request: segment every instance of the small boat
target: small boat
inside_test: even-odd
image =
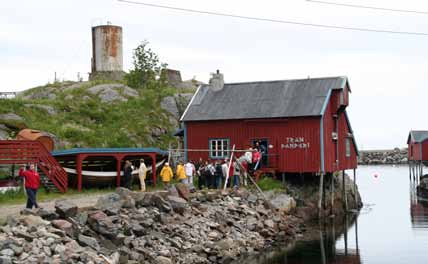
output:
[[[115,171],[96,171],[82,170],[83,183],[88,184],[92,184],[90,185],[99,184],[113,184],[116,182],[117,172]],[[77,174],[76,169],[71,168],[63,167],[65,171],[69,174],[70,178],[76,178],[75,175]],[[132,171],[132,174],[134,179],[138,179],[138,168]],[[157,169],[166,162],[166,159],[165,159],[155,164]],[[148,164],[147,168],[147,172],[148,174],[152,172],[152,166]],[[123,176],[123,171],[121,171],[120,175]]]
[[[12,190],[19,190],[21,188],[18,182],[14,180],[9,179],[7,180],[0,180],[0,193],[7,192],[5,191]]]

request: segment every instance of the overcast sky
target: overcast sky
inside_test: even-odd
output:
[[[60,79],[76,80],[78,71],[86,77],[90,69],[91,47],[91,26],[109,22],[123,27],[123,47],[125,71],[129,69],[132,62],[132,50],[143,40],[148,40],[152,49],[172,68],[180,70],[184,79],[196,78],[207,83],[210,72],[220,69],[225,75],[225,82],[254,81],[347,75],[349,79],[352,91],[348,111],[359,148],[364,149],[388,148],[405,146],[409,129],[428,129],[427,111],[428,85],[428,36],[398,35],[326,29],[194,14],[123,3],[113,0],[51,0],[3,1],[0,11],[0,61],[1,91],[19,91],[53,81],[55,71]],[[318,4],[302,0],[272,1],[225,0],[209,1],[183,0],[145,0],[151,3],[250,16],[332,25],[403,31],[428,32],[428,15],[380,11]],[[331,0],[351,4],[362,4],[390,8],[428,11],[428,1],[404,0]]]

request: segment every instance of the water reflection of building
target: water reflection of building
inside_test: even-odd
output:
[[[412,228],[416,229],[419,228],[428,228],[428,200],[423,199],[418,197],[416,193],[416,189],[411,187],[410,192],[410,211],[412,226]]]
[[[358,226],[357,217],[351,218],[337,219],[319,226],[319,230],[309,231],[304,236],[309,238],[302,241],[297,242],[291,248],[275,254],[269,254],[257,259],[253,259],[242,263],[285,264],[343,264],[358,264],[362,263],[358,245]],[[348,233],[351,229],[355,231],[355,248],[349,248]],[[337,244],[339,240],[344,243],[343,248]],[[343,234],[343,241],[340,239]]]

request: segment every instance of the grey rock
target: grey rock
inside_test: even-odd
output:
[[[151,197],[151,203],[155,206],[162,211],[166,212],[170,212],[172,210],[171,205],[171,204],[166,201],[158,194],[153,194]]]
[[[11,264],[13,263],[11,257],[5,256],[0,256],[0,264]]]
[[[42,208],[39,208],[36,213],[39,216],[45,220],[51,221],[59,218],[59,216],[55,211]]]
[[[172,115],[177,119],[180,118],[180,114],[175,98],[172,96],[168,96],[163,98],[160,105],[162,109],[163,109],[168,112]]]
[[[73,237],[76,235],[76,231],[72,224],[72,223],[69,222],[65,220],[61,219],[56,219],[51,222],[53,226],[63,231],[68,235],[72,237]]]
[[[172,260],[169,258],[163,256],[159,256],[155,258],[155,263],[158,264],[172,264]]]
[[[11,249],[4,249],[0,251],[0,254],[4,256],[6,256],[13,257],[15,254],[13,250]]]
[[[123,200],[122,200],[120,195],[116,193],[112,193],[105,196],[100,197],[97,202],[95,206],[97,209],[105,211],[106,213],[110,215],[114,215],[118,214],[123,204]]]
[[[184,213],[188,207],[188,205],[187,201],[180,197],[174,196],[169,196],[168,195],[167,200],[171,206],[174,212],[181,214],[185,214]]]
[[[76,216],[78,209],[77,205],[69,201],[65,200],[59,200],[55,202],[55,206],[56,212],[61,218],[65,219]]]
[[[89,226],[95,231],[111,239],[114,239],[117,235],[117,228],[112,221],[106,214],[101,211],[97,211],[90,214],[89,213],[88,222]]]
[[[14,129],[22,129],[27,127],[25,123],[25,120],[20,116],[14,113],[8,113],[4,114],[0,114],[0,124],[4,124],[7,127]]]
[[[31,100],[44,99],[55,100],[57,96],[56,97],[55,90],[57,88],[51,87],[45,87],[42,89],[37,89],[25,91],[26,95],[19,95],[24,99]]]
[[[110,103],[116,101],[123,101],[121,102],[127,101],[129,97],[137,97],[139,96],[138,91],[135,90],[129,87],[122,84],[100,84],[102,85],[97,85],[92,87],[87,90],[90,93],[99,97],[102,102],[106,103]]]
[[[53,107],[48,105],[32,104],[26,104],[23,106],[30,108],[36,108],[41,109],[45,111],[50,115],[56,115],[57,113],[57,112]]]
[[[94,249],[95,250],[99,251],[100,249],[99,243],[98,242],[95,238],[87,236],[80,234],[78,236],[78,240],[82,246],[88,246]]]

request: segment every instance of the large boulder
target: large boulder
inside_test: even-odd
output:
[[[96,232],[105,236],[111,239],[114,239],[118,233],[117,228],[112,221],[106,214],[101,211],[97,211],[90,213],[88,217],[88,223],[91,228]]]
[[[57,112],[53,107],[48,105],[34,104],[25,104],[24,106],[28,108],[33,108],[40,109],[46,111],[47,114],[52,115],[56,115],[57,113]]]
[[[5,114],[0,114],[0,124],[4,124],[7,127],[14,129],[23,129],[27,127],[26,123],[25,125],[25,120],[20,116],[14,113],[7,113]]]
[[[160,105],[162,109],[163,109],[168,112],[172,115],[177,119],[180,118],[180,114],[175,98],[172,96],[168,96],[163,98]]]
[[[65,200],[59,200],[55,202],[55,206],[56,212],[61,218],[66,219],[70,217],[73,217],[77,215],[78,209],[77,205],[69,201]]]
[[[125,102],[131,97],[137,97],[139,96],[138,91],[135,90],[125,85],[121,84],[100,84],[102,85],[97,85],[92,87],[87,90],[90,93],[99,97],[102,102],[106,103],[110,103],[116,101],[120,101]]]
[[[177,183],[176,185],[175,183],[175,187],[180,197],[186,200],[187,201],[189,201],[189,193],[190,195],[189,189],[186,184],[181,183]]]
[[[187,201],[182,198],[175,196],[169,196],[168,195],[167,200],[171,206],[174,212],[181,214],[183,214],[188,207],[188,205]]]
[[[0,124],[0,140],[4,140],[8,139],[9,135],[10,129],[5,126],[6,125]]]
[[[114,215],[118,214],[123,205],[123,200],[122,200],[120,195],[116,193],[112,193],[101,197],[98,200],[95,206],[95,208],[103,211],[110,215]]]
[[[288,213],[292,211],[296,208],[296,203],[293,197],[290,196],[286,194],[282,193],[282,194],[273,194],[269,200],[271,207],[272,205],[274,209],[287,213]]]
[[[92,248],[97,251],[101,250],[98,242],[95,238],[87,236],[80,234],[78,236],[78,242],[83,246],[88,246]]]
[[[76,230],[71,223],[65,220],[61,219],[56,219],[58,220],[52,220],[51,222],[52,226],[61,230],[65,232],[68,236],[73,237],[75,237],[77,233],[76,234]]]

